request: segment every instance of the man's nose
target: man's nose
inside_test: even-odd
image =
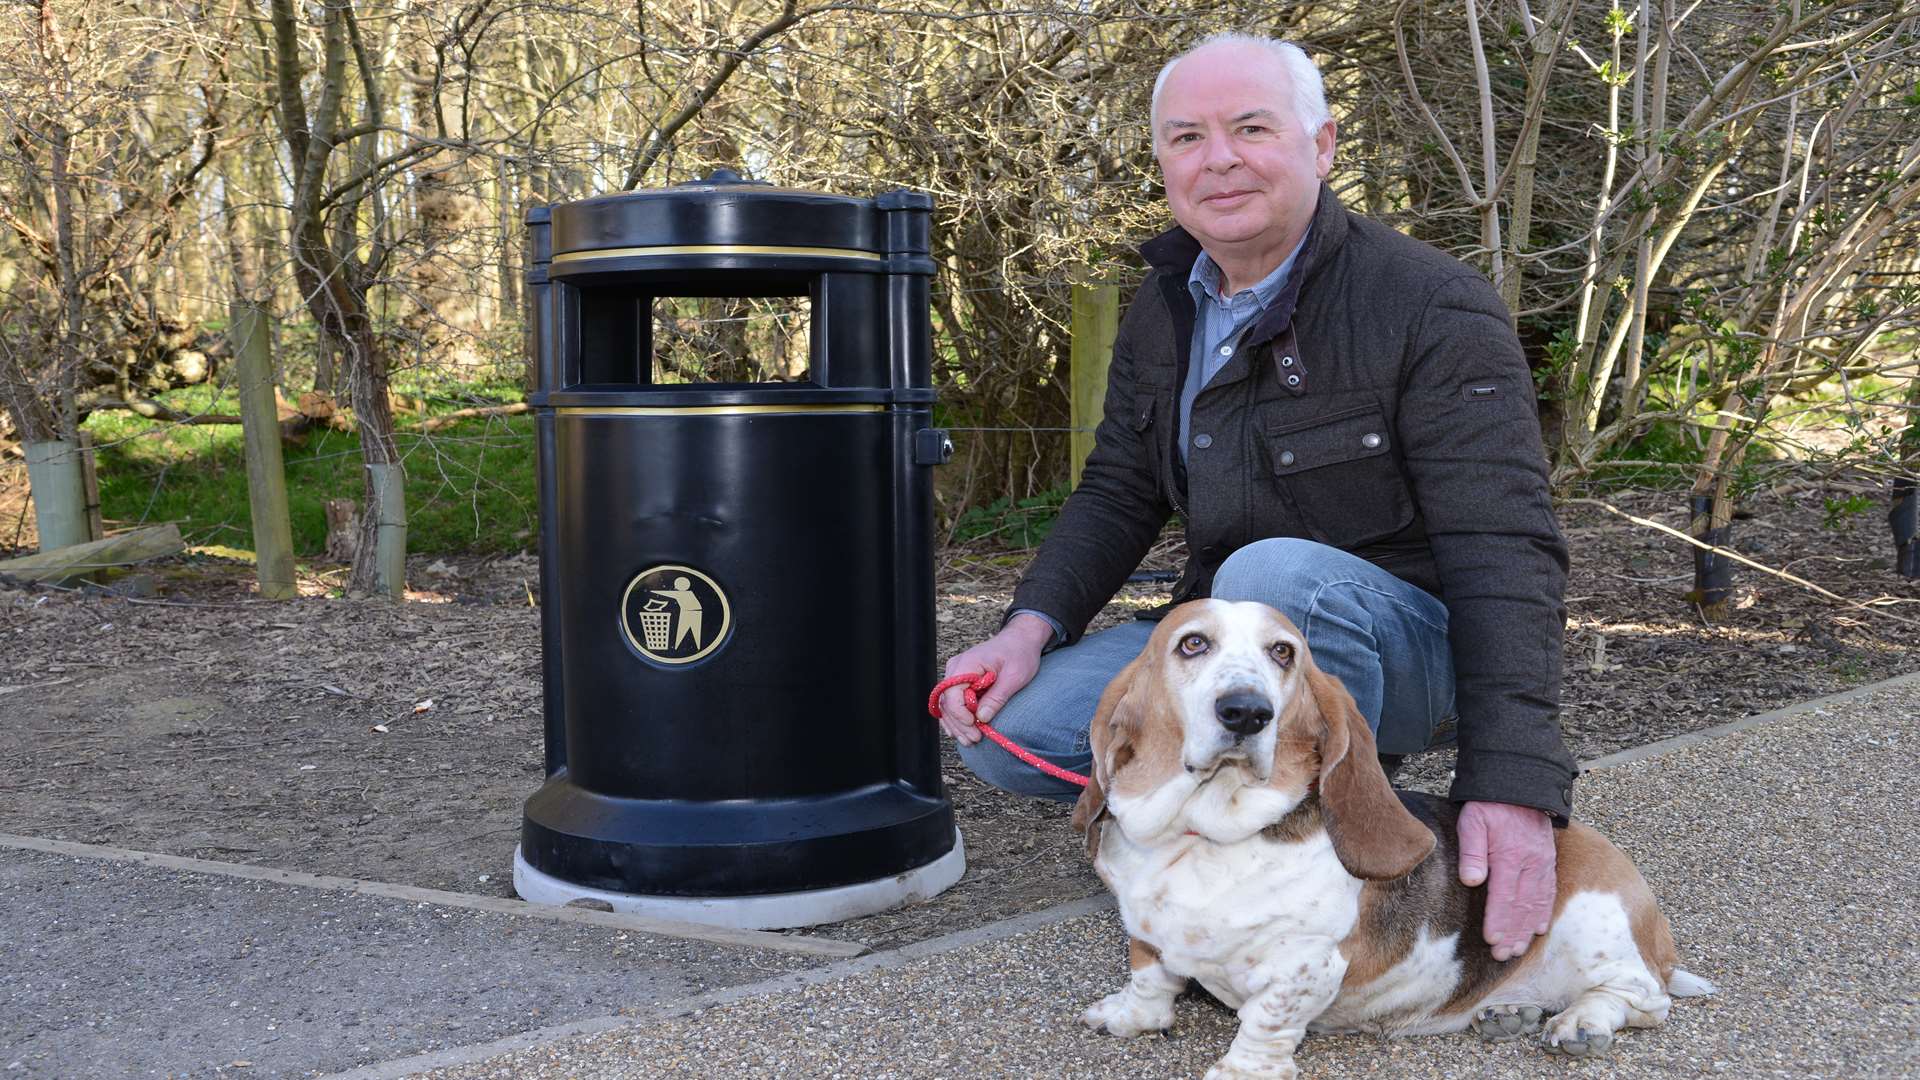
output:
[[[1239,736],[1251,735],[1261,730],[1271,721],[1273,714],[1272,706],[1266,698],[1258,693],[1242,691],[1224,695],[1216,700],[1216,714],[1221,724],[1228,730]]]
[[[1224,137],[1212,137],[1207,140],[1203,162],[1207,169],[1218,172],[1224,172],[1241,163],[1241,158],[1231,139]]]

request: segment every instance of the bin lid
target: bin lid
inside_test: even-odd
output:
[[[888,227],[884,210],[903,206],[901,194],[883,195],[877,200],[776,186],[723,169],[706,178],[669,187],[595,197],[553,206],[552,254],[650,248],[648,253],[692,255],[736,250],[769,254],[844,251],[887,254]],[[904,205],[920,210],[932,204],[925,196],[912,196]]]

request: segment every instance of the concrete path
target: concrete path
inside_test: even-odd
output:
[[[0,1077],[101,1078],[230,1075],[252,1077],[304,1076],[331,1072],[560,1023],[588,1020],[587,1028],[615,1026],[624,1011],[827,962],[825,957],[664,937],[621,928],[622,916],[569,911],[565,920],[484,911],[462,896],[438,903],[258,879],[259,868],[233,867],[240,875],[0,847]]]
[[[1489,1045],[1469,1035],[1384,1041],[1367,1037],[1311,1037],[1298,1057],[1305,1077],[1540,1077],[1575,1071],[1614,1078],[1687,1076],[1860,1078],[1920,1076],[1920,849],[1914,842],[1920,799],[1910,777],[1920,752],[1920,679],[1909,678],[1817,705],[1615,763],[1582,780],[1579,812],[1634,856],[1670,913],[1686,966],[1720,984],[1718,996],[1677,1003],[1667,1029],[1623,1035],[1608,1065],[1570,1065],[1523,1043]],[[1088,1032],[1075,1018],[1085,1005],[1122,984],[1125,937],[1110,910],[898,963],[853,961],[838,980],[775,980],[748,997],[584,1037],[568,1038],[430,1072],[434,1080],[567,1077],[1198,1077],[1226,1049],[1236,1025],[1232,1014],[1205,1001],[1183,1001],[1171,1037],[1121,1040]]]
[[[1124,979],[1124,937],[1102,896],[885,954],[835,960],[393,899],[31,851],[0,852],[0,939],[11,943],[0,971],[0,1071],[0,1076],[288,1076],[481,1078],[826,1077],[1198,1077],[1231,1041],[1235,1018],[1207,1001],[1183,1001],[1172,1036],[1119,1041],[1081,1028],[1076,1014]],[[1624,1034],[1609,1064],[1567,1064],[1524,1044],[1487,1045],[1470,1036],[1406,1039],[1311,1037],[1298,1056],[1305,1077],[1675,1077],[1920,1077],[1920,889],[1911,760],[1920,752],[1920,676],[1910,676],[1607,760],[1578,787],[1578,811],[1636,858],[1671,916],[1686,966],[1721,986],[1717,997],[1679,1002],[1666,1029]]]

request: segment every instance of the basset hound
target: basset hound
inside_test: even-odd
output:
[[[1092,724],[1093,775],[1073,814],[1101,878],[1114,893],[1130,940],[1130,981],[1083,1014],[1086,1024],[1122,1036],[1170,1027],[1175,996],[1193,979],[1240,1016],[1240,1029],[1208,1079],[1295,1077],[1294,1049],[1307,1031],[1419,1034],[1467,1030],[1498,1039],[1538,1033],[1547,1048],[1573,1055],[1601,1054],[1621,1027],[1663,1024],[1673,997],[1713,992],[1709,983],[1680,969],[1668,922],[1631,860],[1596,831],[1577,822],[1557,831],[1557,893],[1550,929],[1517,958],[1496,962],[1481,936],[1486,886],[1468,888],[1457,880],[1456,807],[1440,798],[1392,789],[1378,762],[1374,738],[1343,685],[1315,667],[1302,633],[1280,613],[1262,604],[1201,600],[1177,607],[1160,622],[1143,652],[1107,686]]]

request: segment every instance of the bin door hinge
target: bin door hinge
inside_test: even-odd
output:
[[[913,460],[915,465],[937,465],[944,464],[950,460],[954,451],[954,446],[947,432],[941,429],[920,429],[915,432],[914,455]]]

